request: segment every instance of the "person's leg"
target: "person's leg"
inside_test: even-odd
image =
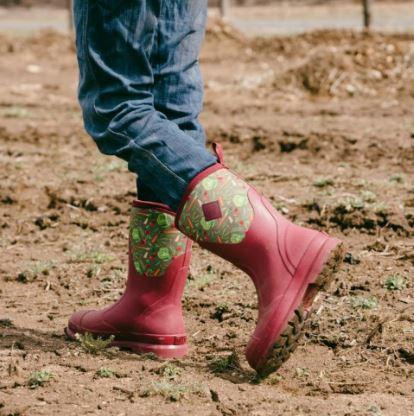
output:
[[[188,22],[198,10],[204,10],[206,0],[171,1],[151,0],[132,2],[124,0],[76,0],[75,5],[75,16],[77,28],[77,48],[81,75],[80,79],[79,96],[84,115],[85,127],[103,153],[120,157],[126,160],[131,171],[138,174],[141,180],[160,201],[175,209],[190,180],[200,172],[216,162],[216,158],[202,146],[196,144],[193,138],[180,129],[176,123],[171,121],[154,107],[154,78],[153,67],[163,66],[162,55],[158,53],[158,25],[170,8],[181,8],[180,3],[185,3]],[[180,39],[180,47],[185,49],[191,48],[196,39],[191,31]]]
[[[151,352],[163,357],[181,357],[187,353],[187,345],[181,306],[181,298],[188,273],[188,268],[191,255],[191,242],[174,227],[174,213],[165,206],[152,202],[135,201],[132,209],[130,233],[128,277],[124,294],[115,304],[100,310],[78,311],[70,317],[65,333],[72,339],[79,334],[89,333],[95,336],[107,337],[113,335],[113,345],[129,348],[136,352]],[[156,29],[159,25],[160,10],[156,7],[157,1],[142,1],[132,9],[121,12],[118,6],[128,4],[125,0],[112,1],[106,0],[77,0],[74,5],[79,62],[81,75],[80,97],[85,117],[85,125],[104,152],[114,154],[127,150],[119,147],[124,141],[110,131],[122,118],[113,124],[99,114],[98,109],[104,106],[119,105],[122,109],[124,96],[147,96],[148,103],[126,101],[125,105],[139,112],[157,112],[146,108],[153,99],[148,98],[154,89],[151,59],[159,42]],[[115,50],[101,51],[94,43],[114,32],[117,37],[113,45]],[[139,128],[151,130],[151,126],[141,125],[150,122],[154,116],[132,118]],[[131,78],[124,77],[136,69],[140,73]],[[189,135],[187,141],[196,146],[193,135]],[[131,146],[128,151],[134,159],[135,147]],[[154,201],[159,198],[150,196],[144,199]],[[98,16],[102,19],[97,26],[95,20]],[[164,121],[166,117],[160,114],[159,118]],[[137,51],[128,49],[137,46]],[[100,84],[98,78],[103,77]],[[122,56],[124,48],[126,55]]]
[[[204,37],[207,14],[207,1],[198,2],[172,1],[164,3],[164,9],[160,16],[157,35],[156,57],[153,68],[154,76],[154,85],[153,92],[155,109],[165,115],[169,120],[173,122],[185,133],[190,136],[201,146],[205,146],[205,132],[199,120],[199,116],[202,110],[204,94],[203,82],[199,64],[199,57],[201,45]],[[158,198],[140,177],[137,181],[138,194],[140,199],[159,202]],[[191,41],[183,42],[181,41],[191,35]]]
[[[172,0],[165,2],[165,7],[159,22],[159,43],[157,51],[157,57],[154,68],[154,99],[156,109],[166,115],[168,119],[175,122],[182,130],[195,139],[199,145],[205,147],[205,137],[204,130],[199,121],[199,116],[203,108],[204,87],[199,64],[200,49],[204,38],[207,15],[207,0],[193,1]]]

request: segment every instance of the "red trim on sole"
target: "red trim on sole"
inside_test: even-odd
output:
[[[142,342],[125,340],[119,340],[115,339],[110,345],[131,350],[133,352],[139,354],[152,353],[161,358],[181,358],[188,354],[188,345],[186,342],[173,344],[154,344],[146,342]],[[76,340],[76,332],[73,332],[70,328],[66,327],[64,331],[68,338],[72,340]],[[176,337],[161,337],[165,340],[167,338],[174,338],[177,340],[186,341],[186,337]],[[105,335],[100,335],[94,334],[92,335],[105,337]]]

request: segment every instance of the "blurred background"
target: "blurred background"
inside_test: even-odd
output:
[[[308,30],[321,29],[356,29],[369,26],[376,30],[398,32],[414,32],[414,0],[295,0],[291,1],[275,0],[210,0],[212,15],[219,14],[223,15],[237,28],[246,34],[257,35],[285,35],[301,33]],[[0,31],[26,32],[48,27],[63,31],[69,31],[68,17],[71,0],[0,0]]]

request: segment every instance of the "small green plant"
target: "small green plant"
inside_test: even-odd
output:
[[[295,371],[295,375],[297,378],[304,379],[309,378],[310,374],[310,372],[308,368],[297,367]]]
[[[398,183],[399,184],[404,183],[405,178],[403,174],[401,173],[395,173],[389,177],[389,181],[394,183]]]
[[[202,275],[195,280],[194,282],[195,284],[194,285],[197,289],[202,291],[207,287],[216,279],[216,275],[213,273],[207,273],[203,275]]]
[[[230,372],[241,369],[240,361],[237,354],[234,350],[231,354],[225,357],[221,357],[213,360],[209,363],[209,367],[213,373],[221,373]]]
[[[32,264],[25,270],[19,273],[16,280],[21,283],[27,283],[32,282],[37,279],[41,275],[46,276],[50,274],[50,270],[52,270],[55,266],[53,262],[49,261],[44,262],[40,261]]]
[[[364,208],[365,208],[365,203],[361,198],[355,197],[348,197],[344,199],[339,201],[337,205],[337,208],[341,208],[345,210],[347,212],[353,212],[356,210],[360,210]]]
[[[104,163],[96,166],[93,170],[94,178],[97,182],[101,182],[103,180],[107,173],[114,172],[120,172],[126,168],[126,163],[122,161],[115,160],[108,163]]]
[[[14,327],[13,321],[8,318],[2,318],[4,319],[0,319],[0,327],[3,328],[10,328]]]
[[[368,409],[369,414],[373,416],[382,416],[382,414],[381,410],[378,406],[374,405],[371,405]]]
[[[1,115],[6,118],[20,118],[18,119],[30,117],[30,113],[26,108],[18,106],[13,106],[1,111]]]
[[[270,385],[274,386],[280,383],[283,379],[283,377],[279,374],[275,373],[269,376],[262,376],[257,373],[256,373],[252,375],[250,379],[250,383],[255,385],[262,384]]]
[[[267,380],[267,384],[272,385],[276,385],[280,383],[283,379],[283,377],[279,374],[272,374]]]
[[[47,383],[53,378],[53,374],[51,372],[44,370],[40,370],[42,371],[37,371],[31,374],[29,378],[27,383],[28,383],[29,388],[34,389],[43,386]]]
[[[97,264],[101,264],[112,261],[114,258],[113,256],[103,252],[98,251],[94,251],[94,252],[89,253],[89,258],[93,263]]]
[[[387,204],[383,202],[376,204],[374,208],[374,212],[378,215],[386,216],[389,214],[390,210]]]
[[[362,190],[361,195],[362,200],[368,203],[373,203],[375,202],[377,198],[376,194],[370,191],[363,191]]]
[[[108,291],[112,289],[114,285],[114,281],[113,281],[111,276],[106,276],[102,279],[101,280],[101,285],[100,285],[103,291]]]
[[[91,334],[87,332],[84,334],[77,334],[76,337],[84,351],[90,354],[95,355],[101,352],[110,346],[116,336],[112,335],[106,339],[99,337],[95,337]]]
[[[385,280],[384,285],[387,290],[393,291],[397,291],[405,289],[406,285],[406,280],[401,275],[397,274],[394,274],[390,276]]]
[[[167,363],[158,369],[157,373],[161,375],[166,379],[170,381],[176,380],[181,374],[182,370],[178,367],[172,363]]]
[[[72,257],[70,261],[72,263],[87,263],[102,264],[114,260],[113,256],[101,251],[90,251],[92,252],[77,254]]]
[[[348,202],[351,207],[355,209],[362,209],[366,206],[365,205],[363,200],[357,197],[352,197],[354,198],[349,198]]]
[[[96,375],[101,378],[110,378],[117,377],[117,372],[109,368],[103,367],[101,367],[98,371],[97,369]]]
[[[209,265],[205,273],[200,275],[196,278],[194,278],[191,274],[189,279],[187,279],[186,286],[185,290],[187,294],[191,287],[193,287],[201,291],[202,291],[212,283],[217,277],[217,276],[214,269],[211,265]]]
[[[323,188],[325,187],[334,185],[334,180],[330,178],[326,178],[322,177],[315,180],[313,184],[314,187]]]
[[[172,402],[177,402],[181,400],[186,394],[197,393],[201,393],[202,389],[200,388],[202,387],[183,384],[179,384],[171,383],[167,381],[163,381],[159,382],[153,382],[149,388],[145,388],[140,392],[139,397],[149,397],[159,395]]]
[[[378,301],[375,297],[371,296],[372,297],[366,297],[358,296],[356,297],[352,297],[350,298],[350,302],[351,306],[355,309],[368,309],[366,310],[374,309],[378,307]]]

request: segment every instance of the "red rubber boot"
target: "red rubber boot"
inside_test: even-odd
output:
[[[342,259],[342,250],[340,241],[323,233],[297,226],[286,219],[273,208],[268,200],[223,165],[221,148],[216,146],[216,152],[220,162],[201,173],[190,183],[177,213],[176,224],[178,229],[210,251],[231,262],[250,276],[254,282],[258,295],[259,311],[257,325],[248,345],[246,353],[248,362],[261,376],[265,376],[278,369],[296,347],[316,294],[328,284]]]
[[[174,225],[174,214],[165,206],[159,204],[136,201],[133,205],[131,217],[128,278],[125,292],[117,303],[100,311],[81,311],[74,314],[70,319],[65,332],[72,339],[78,334],[90,333],[95,336],[106,338],[112,335],[116,338],[111,345],[128,348],[137,353],[153,353],[162,358],[176,358],[184,356],[188,350],[181,306],[181,299],[188,273],[188,268],[191,255],[191,241],[178,231]]]

